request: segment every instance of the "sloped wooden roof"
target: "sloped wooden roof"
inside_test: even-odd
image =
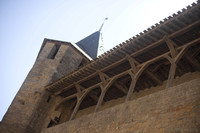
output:
[[[88,64],[66,75],[62,78],[46,86],[47,90],[63,97],[72,96],[76,93],[75,85],[76,83],[86,88],[95,87],[99,87],[101,81],[99,77],[99,72],[102,72],[106,74],[110,77],[114,76],[127,70],[131,67],[127,59],[128,55],[132,57],[140,64],[148,61],[158,57],[164,53],[170,52],[165,42],[164,36],[168,36],[172,40],[180,47],[185,44],[192,42],[193,43],[198,43],[198,44],[192,47],[187,55],[189,54],[186,59],[182,59],[177,71],[177,75],[181,75],[187,72],[196,70],[195,65],[187,62],[192,58],[194,58],[200,62],[199,52],[200,48],[199,42],[200,40],[200,6],[199,1],[187,7],[187,9],[183,9],[154,25],[135,36],[118,45],[109,51],[105,53],[98,58],[89,62]],[[150,69],[146,73],[142,75],[137,84],[139,84],[136,90],[142,89],[157,85],[161,82],[167,79],[170,63],[163,60],[160,60],[150,66]],[[109,96],[105,96],[105,100],[109,100],[109,97],[115,98],[123,96],[115,88],[115,93],[112,88],[108,91],[112,91]],[[125,80],[127,79],[126,83],[129,84],[129,77],[124,74],[124,77],[118,80]],[[145,83],[143,82],[145,79],[149,79]],[[97,95],[100,93],[96,91]],[[87,104],[84,105],[87,106]]]

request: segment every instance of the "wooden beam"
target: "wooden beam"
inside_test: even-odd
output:
[[[171,87],[173,84],[173,82],[175,75],[177,64],[182,57],[186,52],[191,45],[190,43],[187,44],[183,46],[180,50],[180,52],[176,52],[178,51],[173,47],[177,46],[177,44],[171,40],[166,36],[164,38],[170,50],[170,52],[172,56],[172,58],[167,55],[166,58],[170,61],[171,65],[168,79],[166,87],[167,88]]]
[[[66,101],[71,99],[77,97],[77,93],[72,95],[71,95],[62,99],[62,101],[61,101],[56,105],[54,110],[56,110],[60,105]]]
[[[154,58],[143,63],[138,66],[138,68],[143,66],[144,68],[143,68],[144,70],[146,66],[147,68],[148,66],[148,65],[153,63],[164,58],[166,58],[165,56],[169,54],[171,52],[167,52],[163,54]],[[197,39],[192,41],[186,44],[176,48],[178,49],[176,50],[180,50],[184,48],[184,47],[188,47],[198,43],[199,41],[200,43],[200,38]],[[127,70],[123,72],[108,79],[106,80],[109,80],[114,77],[117,78],[121,77],[127,74],[130,70]],[[97,84],[93,86],[89,87],[91,89],[95,87],[97,87],[101,84],[99,82],[97,86]],[[64,90],[60,91],[54,95],[58,94],[57,95],[63,92],[63,91]],[[138,75],[137,77],[141,76],[140,75],[140,73],[136,74]],[[142,71],[140,70],[142,72],[144,71],[142,70]]]
[[[108,81],[106,80],[109,79],[109,76],[104,73],[99,71],[99,76],[104,86]]]
[[[168,47],[172,56],[172,58],[175,58],[177,55],[178,54],[175,48],[176,44],[170,39],[166,36],[164,36],[164,39],[167,44]]]
[[[174,63],[172,63],[170,69],[167,83],[166,88],[168,88],[172,86],[173,85],[174,75],[175,77],[176,67],[177,65]]]
[[[79,108],[81,103],[82,103],[83,100],[86,96],[90,90],[86,89],[88,90],[84,89],[86,90],[82,90],[80,93],[80,94],[77,95],[77,102],[75,107],[73,111],[69,120],[75,119],[74,118]]]
[[[81,102],[82,101],[78,100],[74,109],[71,115],[69,120],[73,120],[80,106]]]
[[[150,71],[148,69],[144,72],[151,77],[158,85],[161,85],[162,83],[162,81],[158,78]],[[138,61],[134,59],[134,62],[137,64],[135,65],[139,65],[139,62]]]
[[[161,39],[157,41],[158,42],[153,43],[142,49],[137,51],[137,52],[132,53],[131,56],[136,56],[149,50],[150,49],[151,49],[159,45],[164,42],[164,39]],[[168,37],[171,38],[184,33],[185,32],[186,32],[191,28],[199,24],[200,22],[200,20],[199,20],[195,22],[175,32],[169,35]],[[127,59],[123,58],[116,62],[100,70],[101,71],[103,72],[111,68],[112,67],[122,63],[126,60]],[[50,92],[52,90],[50,89],[51,87],[54,88],[54,87],[57,88],[57,87],[58,86],[54,85],[58,83],[63,82],[61,81],[65,79],[61,79],[61,80],[59,80],[55,82],[53,83],[55,84],[51,84],[50,85],[46,87]],[[81,80],[78,81],[78,83],[80,83],[88,79],[89,78],[91,78],[98,74],[97,72],[95,73],[94,73]],[[94,63],[91,63],[82,68],[80,69],[84,69],[92,65]],[[69,88],[73,86],[68,86],[70,87],[66,87]],[[129,43],[133,43],[131,42],[133,41],[129,42]]]
[[[107,92],[108,89],[113,83],[116,79],[114,76],[113,78],[110,78],[112,79],[108,82],[107,83],[105,86],[101,85],[100,88],[101,86],[101,94],[99,98],[98,102],[96,106],[95,111],[96,113],[98,110],[100,105],[101,105],[106,92]]]
[[[134,73],[138,72],[137,71],[137,68],[135,64],[135,62],[133,58],[131,56],[127,55],[127,60],[128,60],[131,67]]]
[[[127,96],[125,101],[128,102],[126,101],[130,101],[133,94],[133,92],[135,88],[136,82],[135,78],[132,77],[131,80],[132,78],[131,82]]]

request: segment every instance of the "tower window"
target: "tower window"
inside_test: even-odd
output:
[[[47,58],[50,59],[54,59],[56,55],[57,54],[60,47],[60,45],[55,44],[51,50]]]

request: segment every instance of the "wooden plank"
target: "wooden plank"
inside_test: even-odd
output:
[[[167,52],[163,54],[152,59],[147,61],[144,63],[139,65],[138,67],[143,67],[141,66],[145,67],[149,67],[147,66],[163,58],[167,58],[165,57],[171,52]],[[197,43],[200,41],[200,38],[196,39],[188,43],[177,48],[177,50],[179,50],[183,48],[184,47],[188,47]],[[114,76],[117,78],[118,78],[125,75],[130,71],[128,70],[126,71],[125,71],[117,75]],[[61,94],[59,93],[63,91],[62,89],[61,91],[55,94],[56,95],[57,94]],[[141,75],[139,74],[137,77],[138,77]],[[73,87],[73,85],[69,86],[72,87]],[[140,70],[142,73],[143,71],[142,69],[142,71]],[[147,64],[144,66],[142,65]],[[146,68],[142,68],[144,69]]]

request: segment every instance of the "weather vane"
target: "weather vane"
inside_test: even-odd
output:
[[[103,22],[99,30],[100,31],[101,31],[104,24],[105,20],[108,20],[108,18],[105,18],[103,21]]]

